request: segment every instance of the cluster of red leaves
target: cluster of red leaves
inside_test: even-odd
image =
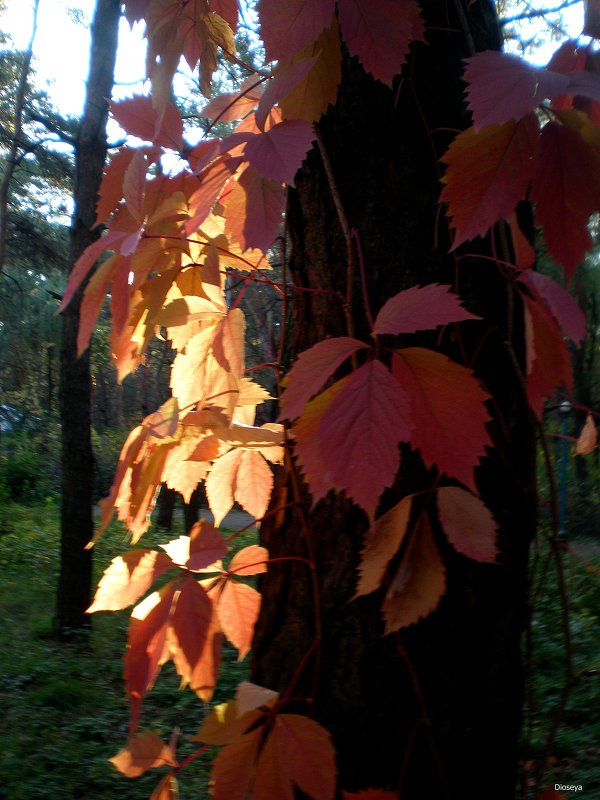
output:
[[[103,505],[99,536],[116,510],[136,541],[145,533],[158,486],[164,482],[187,498],[203,479],[217,527],[235,501],[259,519],[267,512],[273,485],[272,463],[282,462],[285,445],[292,448],[316,503],[332,489],[343,492],[367,513],[371,524],[362,552],[357,597],[383,588],[382,613],[388,633],[414,623],[436,608],[445,590],[445,567],[433,532],[439,530],[460,554],[479,561],[495,561],[496,522],[477,494],[476,468],[491,443],[486,427],[488,396],[471,369],[423,347],[394,347],[392,337],[447,325],[480,324],[446,285],[415,287],[390,298],[375,316],[369,344],[347,336],[323,341],[299,356],[288,377],[280,417],[292,422],[287,444],[281,424],[254,427],[255,407],[269,395],[244,375],[244,313],[227,305],[224,289],[227,268],[246,273],[248,281],[269,267],[266,255],[280,228],[284,197],[314,140],[313,125],[335,99],[341,75],[342,45],[377,79],[391,86],[414,41],[426,40],[417,0],[259,0],[260,31],[272,69],[247,78],[239,92],[212,98],[201,112],[208,120],[235,123],[234,131],[222,140],[205,136],[196,147],[186,146],[181,115],[170,102],[172,77],[182,56],[193,70],[199,63],[200,85],[208,97],[218,52],[235,61],[236,0],[125,0],[127,20],[145,22],[152,94],[111,103],[113,117],[140,144],[121,147],[106,167],[96,218],[108,232],[77,261],[63,300],[64,307],[91,272],[82,302],[79,350],[84,351],[108,291],[113,319],[112,348],[120,379],[136,368],[155,333],[168,337],[176,351],[171,374],[172,398],[131,433],[123,448],[113,486]],[[587,51],[567,42],[544,70],[501,53],[482,53],[468,60],[465,78],[474,127],[456,137],[444,159],[447,165],[442,196],[455,232],[454,248],[506,221],[512,234],[515,263],[501,265],[524,305],[527,357],[525,380],[529,405],[537,415],[556,386],[573,383],[566,337],[578,345],[586,332],[584,316],[564,288],[530,269],[535,254],[517,227],[513,210],[521,199],[532,199],[551,254],[571,275],[591,243],[586,225],[591,213],[600,209],[600,84]],[[214,527],[202,522],[187,536],[165,544],[164,552],[138,548],[114,560],[103,576],[90,611],[122,609],[134,603],[125,662],[127,688],[132,704],[132,738],[112,763],[129,778],[161,765],[170,769],[152,796],[154,800],[177,797],[175,742],[167,746],[151,732],[136,733],[141,702],[166,660],[172,659],[183,683],[208,701],[217,678],[222,633],[244,657],[249,648],[260,601],[255,589],[237,578],[264,571],[268,554],[258,546],[244,549],[223,569],[227,545]],[[327,732],[309,717],[282,712],[286,702],[264,688],[242,685],[235,700],[213,710],[196,737],[202,744],[223,746],[212,768],[215,798],[293,798],[296,786],[314,800],[332,800],[336,790],[335,756]],[[437,476],[426,501],[410,495],[378,517],[379,497],[394,481],[400,467],[400,444],[414,448]],[[344,794],[345,800],[389,800],[397,792],[371,789]],[[160,159],[167,151],[180,157],[178,173],[163,175]],[[596,445],[592,421],[581,435],[577,452],[590,452]],[[140,601],[156,580],[171,569],[176,576]],[[107,250],[113,253],[93,272],[96,261]],[[346,374],[331,384],[340,367]]]

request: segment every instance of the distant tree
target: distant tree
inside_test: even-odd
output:
[[[91,440],[91,382],[88,352],[78,358],[77,341],[81,295],[80,291],[64,313],[60,368],[60,415],[62,427],[62,457],[61,560],[54,624],[56,636],[61,639],[69,638],[75,631],[89,627],[89,617],[84,613],[90,602],[92,554],[85,547],[92,537],[93,525],[92,512],[94,463]],[[90,65],[84,111],[75,139],[75,163],[74,208],[70,234],[69,263],[73,265],[88,246],[98,238],[100,230],[95,227],[97,198],[107,151],[106,128],[108,105],[113,86],[120,12],[120,0],[98,0],[91,29]]]

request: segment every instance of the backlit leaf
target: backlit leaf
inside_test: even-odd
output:
[[[565,111],[561,113],[561,123],[550,121],[544,127],[541,134],[541,156],[533,183],[532,198],[536,204],[536,219],[543,226],[545,240],[552,257],[562,265],[570,277],[591,246],[592,240],[587,225],[590,215],[600,209],[600,147],[585,140],[577,128],[588,124],[580,111]]]
[[[588,413],[585,424],[577,440],[575,448],[575,453],[578,455],[586,455],[592,452],[597,447],[598,436],[597,429],[593,418],[591,414]]]
[[[128,742],[127,746],[115,756],[109,760],[119,772],[130,778],[138,777],[151,769],[164,766],[178,766],[170,748],[154,733],[150,731],[145,731],[132,737]]]
[[[260,608],[261,596],[254,588],[230,578],[225,582],[216,605],[216,612],[222,631],[230,642],[239,652],[239,660],[243,659],[250,650],[255,625]]]
[[[445,186],[440,197],[441,201],[448,204],[448,214],[456,231],[453,247],[479,236],[483,236],[498,220],[509,218],[519,201],[524,200],[539,156],[539,124],[534,114],[530,113],[518,121],[508,121],[501,125],[490,125],[478,131],[471,127],[457,136],[442,159],[449,165],[443,180]]]
[[[287,377],[286,385],[281,404],[280,419],[292,419],[300,415],[308,402],[346,359],[358,350],[367,346],[364,342],[348,337],[336,337],[319,342],[308,350],[301,353]]]
[[[497,554],[496,539],[498,527],[490,511],[480,499],[472,494],[458,487],[444,487],[437,490],[437,500],[440,523],[448,539],[457,551],[475,560],[482,562],[494,562]]]
[[[266,55],[269,60],[278,60],[305,48],[312,43],[331,22],[335,6],[334,0],[290,0],[284,4],[278,0],[260,0],[259,7],[261,37],[264,43]]]
[[[148,590],[157,578],[174,565],[170,558],[154,550],[143,549],[130,551],[114,558],[104,572],[99,584],[92,604],[86,612],[90,613],[103,610],[118,610],[123,609],[132,604]]]
[[[212,603],[202,586],[188,573],[175,599],[175,603],[169,621],[167,639],[172,658],[183,685],[190,683],[194,672],[204,653],[204,647],[211,624],[213,613],[213,607]]]
[[[171,103],[167,103],[159,125],[159,118],[150,96],[137,95],[132,97],[110,102],[110,112],[119,125],[129,134],[145,141],[152,142],[159,146],[173,149],[178,151],[182,149],[183,143],[183,125],[179,110]]]
[[[445,355],[421,348],[406,348],[395,352],[393,363],[393,372],[411,399],[411,413],[414,425],[410,439],[412,445],[418,449],[427,466],[437,465],[441,471],[475,490],[474,468],[492,443],[486,429],[486,422],[490,419],[484,402],[490,397],[481,387],[470,370],[451,361]]]
[[[258,728],[228,744],[220,751],[214,760],[211,775],[214,786],[213,791],[214,800],[247,800],[250,786],[255,770],[255,764],[263,733],[262,729]]]
[[[565,93],[569,84],[568,76],[532,65],[515,55],[488,50],[468,58],[463,80],[469,84],[467,89],[468,105],[473,114],[473,122],[476,129],[491,125],[502,124],[510,120],[519,120],[546,99],[551,100]]]
[[[252,575],[266,572],[267,567],[266,563],[269,556],[268,551],[264,547],[257,545],[251,545],[239,551],[234,556],[229,566],[228,571],[237,575]]]
[[[257,248],[265,253],[271,247],[281,225],[284,195],[282,182],[266,178],[253,168],[248,166],[234,185],[225,205],[226,221],[227,230],[244,251],[250,248]]]
[[[411,40],[423,40],[424,29],[419,7],[416,0],[360,0],[338,0],[339,20],[343,39],[352,55],[357,55],[364,68],[379,80],[390,85],[394,76],[399,74],[406,58]]]
[[[407,394],[379,360],[372,360],[356,370],[322,416],[318,432],[319,449],[325,475],[334,487],[342,490],[373,518],[382,491],[393,483],[400,464],[399,442],[408,440],[410,436]]]
[[[575,344],[579,345],[587,335],[587,324],[585,314],[571,295],[548,276],[533,270],[527,270],[519,275],[519,281],[529,287],[535,297],[541,298],[548,308],[559,325],[564,335],[571,339]]]
[[[272,107],[304,81],[314,64],[316,57],[308,59],[298,60],[288,65],[279,65],[261,98],[260,102],[255,114],[256,124],[262,131],[268,114]]]
[[[192,571],[200,571],[223,558],[228,553],[228,547],[219,531],[207,520],[200,520],[193,525],[188,534],[173,540],[161,546],[172,560],[176,564]]]
[[[251,166],[265,178],[293,185],[294,178],[314,140],[315,136],[312,126],[304,120],[287,120],[276,125],[269,130],[251,137],[246,145],[244,152],[244,158],[250,162]]]
[[[389,299],[380,310],[375,320],[373,332],[377,334],[395,334],[410,333],[464,320],[478,318],[462,307],[460,298],[450,290],[450,286],[430,284],[423,287],[412,287],[397,294]]]
[[[334,103],[341,78],[341,48],[337,22],[334,17],[331,25],[322,32],[318,39],[302,51],[292,56],[291,60],[280,61],[281,67],[294,64],[298,61],[315,60],[305,79],[279,100],[284,119],[301,119],[310,122],[317,122],[330,105]]]
[[[130,729],[134,731],[138,723],[142,699],[153,685],[161,666],[169,657],[167,645],[167,628],[176,591],[176,581],[171,581],[162,588],[145,599],[134,608],[128,630],[128,644],[124,659],[127,690],[131,704],[131,720]]]

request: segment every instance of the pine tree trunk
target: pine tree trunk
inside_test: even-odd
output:
[[[491,0],[442,3],[423,2],[428,45],[417,44],[403,81],[395,83],[393,91],[372,80],[354,60],[347,60],[337,103],[318,126],[349,227],[357,230],[362,244],[370,303],[376,312],[387,298],[406,287],[434,282],[453,284],[471,311],[485,318],[460,345],[446,334],[439,349],[463,364],[467,360],[493,397],[490,429],[496,448],[476,471],[480,492],[499,524],[500,565],[480,564],[456,554],[440,536],[437,540],[446,564],[448,589],[436,613],[402,632],[384,637],[380,611],[381,591],[353,602],[360,550],[367,525],[366,515],[339,496],[330,494],[313,508],[293,461],[281,477],[287,500],[299,500],[277,527],[264,523],[261,534],[272,557],[299,555],[316,564],[316,577],[302,564],[274,564],[262,583],[263,605],[254,642],[253,681],[281,691],[287,687],[316,638],[317,643],[292,694],[312,698],[308,711],[330,730],[337,750],[341,789],[353,791],[376,786],[398,791],[403,800],[507,800],[514,797],[522,695],[520,639],[525,619],[528,546],[535,527],[534,455],[533,436],[517,367],[524,355],[511,345],[522,338],[521,308],[491,261],[447,255],[451,243],[437,204],[440,187],[438,162],[456,131],[469,126],[463,98],[462,61],[476,50],[499,48],[500,38]],[[296,189],[290,192],[287,222],[292,244],[291,271],[295,285],[346,294],[347,249],[321,154],[315,147],[296,178]],[[331,293],[295,293],[293,351],[299,353],[327,336],[348,335],[343,309]],[[403,468],[395,486],[383,496],[382,512],[404,495],[431,487],[432,476],[416,456],[403,449]],[[359,278],[355,279],[353,310],[356,337],[368,336]],[[410,338],[410,343],[436,347],[437,334]],[[464,423],[457,408],[456,426]]]
[[[56,636],[61,639],[70,638],[74,632],[89,627],[89,617],[84,613],[90,603],[92,562],[90,551],[84,550],[93,533],[92,509],[94,464],[91,440],[91,385],[89,351],[77,358],[77,335],[82,292],[80,290],[64,312],[61,351],[60,388],[60,413],[62,429],[62,454],[61,563],[54,622]],[[70,236],[69,263],[73,266],[82,253],[99,235],[98,229],[94,229],[96,202],[107,150],[106,129],[108,102],[113,85],[120,11],[120,0],[98,0],[91,32],[91,52],[86,101],[75,150],[76,174],[74,197],[74,211]]]

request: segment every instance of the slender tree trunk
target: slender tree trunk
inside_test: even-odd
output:
[[[6,255],[8,226],[8,203],[11,183],[14,172],[19,160],[19,150],[23,146],[22,135],[22,124],[25,105],[27,85],[33,52],[33,46],[37,30],[37,19],[40,0],[35,0],[33,7],[33,18],[30,39],[24,55],[16,94],[13,124],[13,132],[6,160],[5,169],[0,182],[0,274],[4,267]]]
[[[487,0],[442,3],[424,0],[428,45],[417,44],[402,82],[389,89],[371,79],[354,60],[346,61],[337,103],[320,124],[323,146],[348,225],[358,232],[364,253],[367,289],[372,308],[377,311],[388,297],[407,287],[434,282],[454,284],[469,309],[484,319],[470,326],[473,338],[457,342],[453,334],[410,337],[410,343],[435,347],[473,368],[493,396],[490,431],[496,447],[476,472],[481,495],[499,523],[499,565],[479,564],[456,554],[435,531],[447,570],[447,591],[436,613],[402,632],[383,637],[380,592],[354,601],[357,566],[368,519],[342,497],[330,494],[313,508],[295,464],[290,462],[282,479],[288,500],[298,501],[276,529],[265,520],[261,534],[273,557],[299,555],[316,564],[315,576],[302,564],[273,565],[263,582],[263,605],[254,643],[253,681],[281,691],[300,674],[292,694],[312,698],[309,708],[332,733],[338,756],[341,787],[349,792],[376,786],[398,791],[403,800],[507,800],[514,797],[522,695],[520,638],[525,619],[528,545],[535,528],[534,456],[533,437],[518,368],[524,357],[511,344],[522,339],[521,307],[490,260],[447,254],[451,243],[437,204],[440,188],[438,160],[456,132],[469,124],[463,100],[462,60],[476,51],[501,46],[493,5]],[[347,249],[322,154],[315,148],[300,171],[290,194],[287,221],[292,244],[291,271],[295,285],[346,294]],[[349,334],[342,309],[331,293],[297,292],[294,307],[294,352],[298,353],[325,337]],[[402,495],[430,488],[433,478],[416,455],[403,448],[403,468],[395,486],[383,498],[382,511],[392,506]],[[356,278],[353,295],[354,335],[367,337],[362,290]],[[456,426],[462,425],[461,409],[456,409]]]
[[[62,428],[62,455],[61,562],[54,623],[56,636],[62,639],[69,638],[74,631],[89,627],[89,617],[84,613],[90,602],[91,584],[91,552],[83,549],[92,537],[93,457],[91,442],[91,388],[89,350],[78,359],[76,345],[82,292],[80,290],[64,312],[60,378],[60,412]],[[106,131],[109,98],[112,92],[117,46],[120,0],[98,0],[91,32],[91,54],[85,106],[75,150],[76,172],[74,198],[75,204],[70,235],[69,263],[73,266],[82,253],[100,234],[94,228],[96,202],[107,150]]]

